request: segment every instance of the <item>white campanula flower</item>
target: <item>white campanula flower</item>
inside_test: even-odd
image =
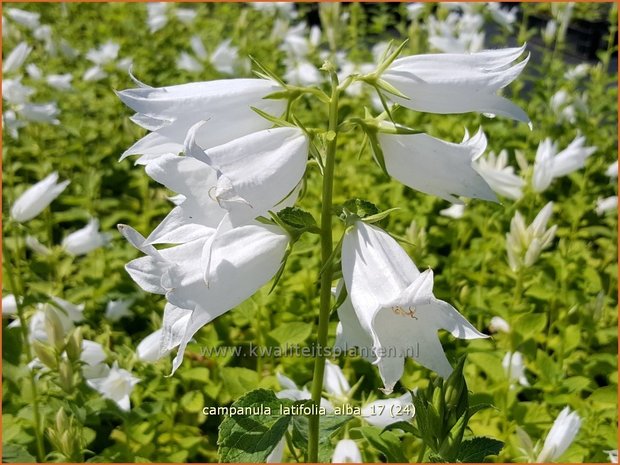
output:
[[[16,298],[13,294],[9,294],[2,297],[2,316],[5,317],[12,316],[17,314],[17,303]]]
[[[42,79],[43,75],[42,71],[41,70],[38,66],[33,63],[31,63],[25,66],[27,75],[34,80],[38,80]]]
[[[69,185],[70,181],[66,180],[58,183],[58,173],[54,172],[45,178],[27,189],[13,204],[10,211],[11,217],[17,222],[22,223],[31,220],[44,210],[51,202],[63,192],[65,188]]]
[[[577,412],[571,411],[570,407],[566,406],[560,413],[554,422],[551,429],[548,433],[544,443],[543,447],[536,460],[538,462],[550,462],[559,459],[573,442],[581,426],[581,419]]]
[[[385,392],[389,394],[402,375],[405,358],[410,357],[445,378],[453,371],[445,355],[437,334],[438,329],[447,329],[453,336],[466,339],[487,337],[478,331],[451,305],[435,298],[432,292],[433,276],[431,269],[421,273],[403,249],[387,233],[376,227],[358,221],[345,234],[342,247],[342,270],[350,301],[349,305],[345,304],[338,311],[342,324],[342,339],[347,346],[367,347],[370,340],[374,360],[385,386]],[[360,321],[350,326],[346,323],[355,320],[355,316]]]
[[[522,386],[529,386],[529,383],[525,375],[525,368],[523,359],[523,355],[519,352],[507,352],[502,361],[502,365],[507,376],[511,383],[518,382]]]
[[[199,59],[204,61],[208,59],[208,54],[201,39],[199,35],[195,35],[190,38],[190,44],[192,49],[194,53]]]
[[[582,63],[570,69],[563,75],[566,80],[576,80],[587,76],[590,70],[590,65],[587,63]]]
[[[484,134],[481,130],[471,138],[466,139],[460,144],[451,143],[423,134],[394,134],[378,133],[378,139],[383,151],[388,174],[408,186],[419,191],[436,196],[454,203],[462,203],[456,196],[462,196],[494,201],[497,197],[487,183],[474,168],[474,160],[484,152],[487,142]]]
[[[280,267],[288,244],[289,237],[277,227],[251,224],[230,229],[205,230],[204,234],[189,242],[159,250],[151,245],[147,245],[144,237],[128,226],[119,225],[119,230],[130,243],[147,255],[127,264],[126,269],[135,282],[148,292],[165,294],[168,301],[175,306],[190,311],[191,315],[188,321],[173,364],[173,372],[181,364],[186,345],[196,332],[203,326],[248,298],[273,277]]]
[[[141,380],[131,375],[129,371],[119,368],[117,362],[115,362],[105,377],[88,379],[87,384],[92,388],[99,392],[102,396],[115,402],[121,410],[130,411],[130,395],[136,385]]]
[[[511,31],[512,27],[515,22],[516,22],[517,18],[518,7],[513,7],[509,9],[503,8],[501,3],[493,2],[487,2],[487,9],[491,14],[491,16],[495,22]]]
[[[99,232],[99,221],[96,219],[91,219],[87,225],[81,229],[70,234],[62,241],[62,246],[70,255],[84,255],[94,250],[107,244],[111,238],[110,234]]]
[[[105,377],[109,371],[109,367],[104,363],[107,358],[107,355],[102,345],[94,341],[86,340],[82,340],[82,351],[80,355],[80,359],[83,363],[82,368],[81,366],[83,376],[87,380],[97,378]]]
[[[22,104],[26,102],[35,91],[30,87],[26,86],[21,83],[21,77],[11,79],[3,79],[2,84],[2,97],[6,102],[14,104]]]
[[[3,128],[9,133],[11,137],[17,139],[19,136],[18,130],[27,124],[23,121],[19,120],[15,111],[11,110],[4,110],[2,113],[2,120]]]
[[[15,72],[21,67],[28,56],[32,50],[32,47],[25,42],[21,42],[13,49],[3,61],[2,70],[3,74]]]
[[[420,2],[411,2],[406,5],[408,19],[411,21],[416,21],[424,11],[425,7],[424,3]]]
[[[94,65],[85,71],[83,75],[82,79],[87,82],[93,82],[98,81],[107,77],[107,74],[100,65]]]
[[[256,10],[271,14],[275,14],[292,19],[297,16],[295,3],[283,2],[250,2],[249,4]]]
[[[394,423],[405,421],[408,422],[413,419],[415,411],[413,405],[411,393],[407,392],[406,394],[396,398],[377,400],[365,405],[361,410],[363,419],[370,424],[382,429]]]
[[[585,137],[577,135],[573,141],[563,150],[559,151],[557,144],[548,137],[540,143],[537,150],[534,167],[532,181],[532,186],[535,192],[542,192],[547,189],[553,180],[571,173],[583,167],[587,158],[598,149],[594,146],[585,146]]]
[[[42,255],[47,256],[51,254],[51,250],[40,242],[40,241],[33,236],[28,235],[25,239],[25,243],[28,248],[36,253]]]
[[[16,110],[22,118],[28,121],[55,124],[59,124],[60,122],[57,118],[59,111],[56,101],[43,104],[25,103],[17,106]]]
[[[27,11],[22,9],[16,8],[6,8],[5,11],[9,18],[15,22],[28,28],[32,30],[36,29],[39,25],[40,18],[40,14]]]
[[[179,56],[176,61],[176,65],[179,69],[191,72],[198,72],[203,70],[203,65],[197,60],[187,52],[181,52]]]
[[[86,58],[93,63],[97,65],[104,65],[113,61],[116,59],[120,50],[120,45],[112,41],[108,41],[100,46],[101,47],[90,49],[86,54]]]
[[[86,340],[82,340],[82,352],[80,356],[80,360],[90,367],[94,367],[101,364],[106,360],[107,356],[103,347],[101,344],[94,341]]]
[[[295,200],[294,190],[304,173],[307,157],[307,139],[297,128],[279,128],[259,131],[205,151],[198,147],[194,137],[201,128],[197,124],[189,133],[185,150],[190,156],[163,155],[145,164],[147,174],[176,193],[181,194],[183,198],[164,220],[147,238],[147,244],[187,242],[213,232],[227,216],[227,223],[242,224],[258,216],[267,215],[269,210],[278,210],[287,205],[282,201],[288,197]]]
[[[137,112],[132,118],[135,123],[158,134],[159,139],[149,138],[150,134],[139,142],[147,145],[151,153],[170,153],[169,147],[157,148],[170,143],[183,144],[189,129],[200,121],[207,121],[195,135],[196,143],[204,149],[210,148],[230,141],[241,136],[270,127],[272,123],[258,115],[251,107],[255,107],[270,114],[277,115],[284,111],[286,103],[282,100],[264,99],[265,96],[283,89],[272,81],[260,79],[229,79],[185,84],[159,88],[143,87],[121,91],[117,94],[125,104]],[[136,143],[126,154],[141,154]]]
[[[498,91],[509,84],[519,76],[529,59],[529,55],[519,63],[512,64],[525,51],[525,45],[519,48],[510,48],[495,50],[486,50],[469,54],[431,54],[408,56],[396,59],[380,77],[385,80],[408,98],[389,95],[390,99],[412,110],[444,114],[474,112],[481,112],[504,116],[524,122],[529,122],[527,115],[517,106],[505,98],[497,95]]]
[[[136,353],[139,360],[146,362],[155,362],[167,354],[170,350],[162,350],[163,340],[163,328],[148,335],[140,342],[136,348]]]
[[[256,132],[233,140],[225,144],[209,149],[205,152],[196,147],[186,150],[186,154],[205,160],[217,173],[217,183],[211,193],[221,207],[229,211],[231,220],[235,224],[247,221],[258,216],[264,216],[290,194],[300,182],[305,171],[308,155],[308,139],[302,130],[296,127],[281,127]]]
[[[132,315],[130,308],[134,301],[133,299],[123,299],[119,300],[112,300],[107,303],[105,313],[105,317],[109,320],[113,322],[117,321],[124,317],[128,317]]]
[[[147,12],[147,24],[151,33],[153,33],[163,28],[168,22],[167,13],[168,4],[163,2],[150,2],[146,4]]]
[[[305,22],[301,22],[288,30],[280,47],[291,59],[303,59],[317,46],[320,40],[320,29],[314,28],[309,30]]]
[[[605,451],[608,455],[610,463],[618,463],[618,451],[617,449],[615,450],[611,450]]]
[[[63,91],[72,89],[72,85],[71,82],[73,78],[72,74],[67,73],[65,74],[52,74],[48,75],[45,79],[48,85],[54,89]]]
[[[269,454],[265,460],[265,463],[283,463],[283,458],[284,448],[286,443],[286,439],[287,438],[283,437],[278,443],[271,453]]]
[[[230,39],[226,39],[217,46],[210,58],[211,63],[217,71],[223,74],[234,74],[235,68],[239,60],[239,55],[238,48],[232,45]]]
[[[596,206],[595,210],[598,215],[602,215],[609,211],[616,211],[618,206],[618,196],[609,196],[611,197],[601,198],[597,199]]]
[[[482,176],[492,189],[498,194],[516,201],[522,197],[522,189],[525,183],[523,179],[514,173],[514,168],[508,165],[508,152],[504,149],[496,156],[494,152],[490,152],[486,157],[479,157],[475,162],[474,167],[478,173]]]
[[[360,450],[355,441],[348,439],[341,439],[336,445],[333,454],[332,459],[332,463],[362,463],[362,458]]]
[[[491,318],[489,325],[489,330],[496,333],[498,332],[509,333],[511,329],[507,321],[502,318],[498,316],[495,316]]]
[[[276,393],[276,397],[283,399],[287,399],[296,401],[305,400],[311,400],[311,394],[306,387],[299,389],[295,382],[282,373],[277,373],[276,376],[280,385],[282,390]],[[320,404],[328,413],[334,411],[333,405],[326,398],[321,398]]]
[[[443,216],[448,217],[454,219],[460,219],[464,215],[465,205],[463,204],[454,204],[449,207],[445,209],[440,210],[439,214]]]
[[[542,33],[542,37],[544,42],[548,45],[552,44],[556,36],[558,26],[556,20],[549,20],[546,25]]]
[[[325,360],[325,367],[323,387],[326,392],[335,397],[341,399],[346,399],[351,391],[351,387],[348,382],[341,368],[328,360]]]
[[[549,202],[544,206],[530,225],[526,227],[525,222],[521,214],[517,211],[511,221],[510,231],[506,236],[506,245],[509,265],[514,272],[521,268],[532,266],[536,261],[543,250],[550,246],[555,236],[557,229],[557,225],[552,225],[548,230],[546,226],[551,216],[553,207],[553,202]]]
[[[483,49],[485,35],[482,27],[484,23],[484,19],[481,15],[466,8],[462,14],[456,11],[450,12],[444,20],[439,20],[433,16],[429,17],[428,25],[429,41],[431,47],[445,53],[454,53],[459,54],[469,52],[477,52]]]
[[[196,10],[189,8],[177,7],[174,13],[177,19],[181,22],[185,24],[191,24],[195,19],[197,15]]]
[[[303,86],[310,86],[319,84],[324,79],[317,67],[305,59],[298,60],[286,60],[286,70],[284,77],[287,82],[294,85]]]
[[[609,166],[606,171],[605,174],[609,177],[615,180],[618,176],[618,161],[616,160],[615,162],[610,165]]]

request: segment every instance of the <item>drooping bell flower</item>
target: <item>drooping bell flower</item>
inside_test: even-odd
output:
[[[403,249],[387,233],[376,227],[357,221],[345,234],[342,247],[342,271],[347,290],[359,324],[353,334],[360,336],[360,327],[368,335],[372,345],[372,356],[385,386],[384,392],[390,393],[403,373],[405,358],[410,357],[445,378],[451,373],[452,368],[443,350],[437,333],[438,329],[445,329],[457,338],[468,339],[487,337],[475,329],[453,306],[433,296],[433,274],[430,269],[421,273]]]

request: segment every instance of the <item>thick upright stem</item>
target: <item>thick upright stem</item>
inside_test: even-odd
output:
[[[313,380],[311,390],[312,399],[316,407],[320,406],[325,365],[325,348],[327,344],[328,330],[328,323],[331,304],[331,289],[333,274],[333,268],[329,260],[333,250],[332,225],[332,205],[333,183],[338,127],[338,105],[339,97],[338,80],[334,71],[330,69],[332,89],[329,111],[328,144],[327,142],[322,194],[321,229],[321,252],[323,273],[321,277],[320,292],[320,308]],[[318,415],[314,415],[309,418],[308,453],[308,462],[318,462],[319,434],[319,423],[320,419]]]
[[[15,296],[18,317],[20,322],[20,327],[27,359],[30,362],[33,358],[28,333],[28,328],[22,303],[20,301],[20,296],[23,296],[23,287],[20,282],[19,291],[16,285],[15,275],[8,264],[10,265],[8,249],[4,239],[2,240],[3,260],[5,265],[5,270],[8,277],[11,290]],[[38,397],[38,392],[34,372],[31,368],[29,371],[29,378],[33,399],[33,411],[34,429],[36,442],[37,460],[42,463],[45,458],[45,451],[43,443],[42,426]],[[19,268],[16,264],[15,272],[19,274]],[[20,260],[18,255],[17,260]]]

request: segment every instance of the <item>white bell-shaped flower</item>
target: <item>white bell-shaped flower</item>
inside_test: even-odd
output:
[[[336,445],[332,458],[332,463],[362,463],[362,458],[361,453],[357,445],[354,440],[348,439],[341,439]]]
[[[374,357],[384,384],[386,393],[390,393],[403,373],[405,357],[410,357],[444,377],[451,373],[452,368],[446,357],[437,334],[438,329],[448,330],[456,337],[466,339],[487,337],[475,329],[453,306],[433,296],[433,274],[430,269],[421,273],[403,249],[387,233],[376,227],[358,221],[345,234],[342,249],[342,270],[347,289],[360,326],[371,338]],[[353,333],[359,334],[359,326]]]
[[[470,138],[466,137],[461,144],[450,143],[424,134],[403,135],[379,133],[378,138],[384,155],[387,172],[396,179],[413,189],[445,199],[454,203],[463,203],[455,196],[462,196],[496,201],[496,196],[487,183],[474,168],[473,163],[486,149],[487,139],[481,130]]]
[[[13,204],[10,212],[13,219],[18,222],[22,223],[31,220],[44,210],[53,200],[61,194],[71,181],[66,180],[58,183],[58,173],[54,172],[45,178],[27,189]]]
[[[408,56],[396,59],[380,77],[408,98],[404,98],[389,94],[389,98],[403,106],[418,111],[443,114],[478,112],[504,116],[524,122],[530,122],[523,110],[505,98],[497,95],[498,91],[516,79],[528,62],[529,56],[517,63],[513,64],[523,53],[526,48],[522,47],[480,51],[475,53],[464,53],[428,54]]]
[[[128,106],[137,112],[131,119],[137,124],[177,143],[183,143],[188,130],[199,121],[209,121],[196,133],[196,141],[201,148],[209,148],[228,142],[236,138],[270,127],[271,123],[253,111],[251,107],[256,107],[270,114],[278,115],[284,111],[286,101],[263,98],[272,93],[283,89],[272,81],[260,79],[230,79],[204,82],[198,82],[158,88],[142,87],[118,92],[119,98]]]
[[[536,461],[540,463],[554,461],[560,458],[573,442],[581,426],[581,419],[577,412],[571,411],[570,407],[566,406],[560,413],[554,422],[546,438],[542,449],[538,456]]]

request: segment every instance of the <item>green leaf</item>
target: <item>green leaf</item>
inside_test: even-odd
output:
[[[221,377],[223,385],[223,390],[227,395],[228,399],[236,399],[251,391],[257,387],[259,382],[259,375],[254,371],[246,368],[238,367],[224,367],[221,371]]]
[[[301,344],[311,335],[313,327],[309,324],[300,322],[294,322],[290,323],[286,323],[279,326],[268,333],[268,335],[276,345],[282,347],[286,345],[297,345]]]
[[[547,322],[546,314],[540,313],[532,313],[523,315],[516,319],[513,326],[525,340],[531,337],[538,335],[545,329]]]
[[[32,463],[36,462],[36,458],[29,453],[27,449],[23,446],[15,444],[4,444],[2,450],[2,454],[3,462],[8,463]]]
[[[499,454],[504,444],[503,442],[487,437],[475,437],[472,439],[466,440],[462,442],[457,456],[458,461],[466,463],[478,463],[483,461],[487,456]]]
[[[395,463],[407,463],[409,461],[402,451],[403,447],[399,438],[395,434],[390,431],[379,432],[375,427],[361,427],[359,430],[365,439],[376,449],[383,454],[384,454],[388,462]]]
[[[291,228],[292,230],[302,232],[308,231],[313,232],[320,232],[316,221],[312,215],[308,212],[296,207],[288,207],[283,209],[276,214],[279,219],[287,226]]]
[[[237,462],[264,463],[269,455],[277,445],[286,432],[292,417],[288,415],[280,415],[281,406],[291,406],[294,402],[284,399],[278,399],[273,392],[263,389],[259,389],[248,393],[232,404],[231,408],[244,408],[249,411],[249,415],[237,414],[226,417],[219,426],[218,449],[220,462]]]
[[[181,406],[185,411],[189,412],[196,413],[201,411],[204,405],[204,398],[202,393],[198,391],[190,391],[183,395],[180,402]]]

